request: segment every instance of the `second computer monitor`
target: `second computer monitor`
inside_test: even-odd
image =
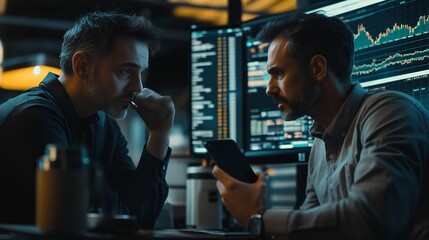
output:
[[[281,113],[272,99],[264,94],[269,78],[266,72],[266,67],[268,44],[259,42],[255,37],[263,25],[273,20],[289,17],[294,14],[302,12],[309,13],[316,12],[341,19],[349,26],[354,35],[355,55],[351,78],[353,82],[358,82],[369,91],[388,90],[394,90],[406,93],[417,99],[429,110],[429,5],[427,0],[399,1],[369,0],[348,0],[346,1],[330,1],[300,9],[287,13],[264,17],[243,23],[243,37],[245,41],[245,54],[247,74],[247,94],[245,101],[244,115],[246,120],[244,148],[247,156],[264,156],[276,154],[285,155],[296,152],[307,151],[312,144],[313,138],[308,132],[313,122],[311,118],[306,117],[290,122],[283,122]]]
[[[313,121],[308,115],[294,121],[284,121],[282,117],[282,113],[277,107],[272,97],[265,94],[270,75],[266,71],[268,44],[259,41],[256,36],[259,31],[267,22],[284,17],[288,17],[288,13],[274,16],[267,17],[244,23],[242,28],[245,42],[245,66],[247,74],[244,115],[246,120],[245,123],[245,136],[244,147],[247,157],[261,157],[279,155],[290,158],[283,161],[296,161],[297,154],[308,152],[313,142],[313,137],[308,133]],[[305,161],[305,157],[301,157],[300,160]]]
[[[242,93],[244,79],[242,67],[243,63],[242,52],[243,41],[241,28],[235,27],[213,27],[209,28],[196,28],[191,30],[191,144],[191,153],[195,156],[203,156],[208,153],[203,144],[206,140],[226,138],[234,139],[239,145],[241,149],[242,147],[243,98]]]

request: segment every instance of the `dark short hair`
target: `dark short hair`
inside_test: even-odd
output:
[[[154,25],[147,19],[141,16],[120,13],[116,11],[102,12],[96,11],[88,14],[78,19],[74,26],[65,33],[60,54],[60,64],[62,71],[66,74],[71,74],[73,70],[71,62],[73,55],[78,51],[85,51],[92,57],[98,58],[106,55],[112,50],[115,42],[119,37],[132,37],[147,43],[151,56],[159,49],[159,38],[160,28]]]
[[[327,59],[328,67],[340,80],[345,81],[350,80],[353,63],[354,51],[354,42],[353,34],[346,24],[337,18],[333,17],[328,17],[319,13],[306,14],[302,13],[291,16],[291,17],[267,23],[258,34],[258,39],[264,42],[270,42],[281,35],[289,41],[288,49],[292,57],[296,58],[300,63],[303,69],[307,69],[308,63],[313,56],[317,54],[323,55]]]

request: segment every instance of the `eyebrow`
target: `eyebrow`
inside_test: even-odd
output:
[[[125,62],[127,63],[122,63],[117,66],[120,67],[126,67],[141,68],[145,71],[149,69],[149,65],[145,66],[142,66],[136,63],[132,62]]]
[[[122,67],[128,67],[126,66],[130,67],[134,67],[138,68],[142,67],[142,66],[133,62],[128,62],[120,64],[117,66]]]

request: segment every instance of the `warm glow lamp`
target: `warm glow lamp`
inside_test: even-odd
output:
[[[24,90],[38,85],[49,72],[60,74],[61,70],[56,66],[59,66],[59,59],[55,59],[44,54],[35,54],[26,56],[18,57],[11,59],[6,59],[3,63],[3,73],[0,79],[0,88],[8,90]]]
[[[3,66],[3,46],[1,40],[0,41],[0,83],[2,82],[2,78]]]

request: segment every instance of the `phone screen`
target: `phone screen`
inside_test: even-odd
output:
[[[230,139],[218,139],[216,140],[212,140],[206,141],[204,145],[218,166],[227,173],[233,177],[243,182],[249,183],[253,183],[258,179],[244,155],[239,148],[234,140]]]

